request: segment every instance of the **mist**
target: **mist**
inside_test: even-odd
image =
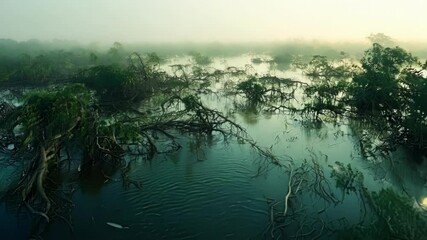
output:
[[[27,0],[23,1],[9,0],[1,0],[0,5],[0,38],[12,39],[20,41],[35,39],[50,41],[55,39],[77,41],[84,43],[97,42],[103,44],[110,44],[115,41],[130,43],[145,42],[158,43],[181,42],[267,42],[297,40],[314,40],[333,42],[363,42],[370,33],[381,32],[401,41],[412,42],[427,41],[427,31],[420,31],[425,28],[426,21],[424,11],[427,7],[427,2],[420,0],[380,0],[376,1],[362,0],[307,0],[303,1],[291,0],[269,0],[265,1],[245,0],[228,1],[224,0],[209,1],[191,0],[146,0],[142,1],[126,0],[121,1],[107,0]]]
[[[0,0],[0,239],[235,239],[427,239],[427,61],[426,0],[104,0]]]

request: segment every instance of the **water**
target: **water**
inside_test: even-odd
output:
[[[284,210],[284,200],[288,191],[289,171],[274,165],[247,144],[241,143],[235,139],[224,140],[220,134],[211,137],[179,134],[177,140],[184,147],[177,152],[155,156],[151,161],[137,160],[132,162],[131,179],[143,183],[142,190],[135,187],[123,188],[119,171],[112,175],[113,180],[108,180],[98,174],[89,175],[82,180],[76,180],[79,173],[72,171],[69,175],[68,185],[76,190],[71,198],[75,205],[72,211],[72,232],[67,224],[59,219],[51,224],[43,235],[44,239],[211,239],[262,239],[271,237],[268,227],[271,222],[271,204],[276,201],[276,212]],[[344,201],[336,205],[329,203],[305,187],[291,209],[302,210],[304,216],[308,216],[300,231],[308,233],[311,229],[323,234],[321,239],[329,239],[335,237],[322,228],[322,221],[330,226],[348,226],[359,221],[363,213],[363,205],[357,194],[344,194],[335,187],[335,180],[330,177],[336,161],[348,164],[362,172],[364,176],[364,185],[371,191],[377,191],[382,188],[392,187],[399,191],[403,189],[416,201],[421,202],[427,194],[419,168],[411,159],[415,157],[401,149],[391,155],[391,161],[387,159],[375,164],[360,156],[358,128],[343,119],[337,124],[325,124],[314,127],[300,120],[299,116],[292,116],[281,114],[257,114],[249,112],[237,112],[232,116],[234,120],[246,128],[250,136],[261,146],[271,151],[286,165],[292,158],[295,169],[306,161],[310,164],[313,158],[319,163],[329,184],[330,190],[338,200],[344,196]],[[0,234],[5,239],[27,239],[30,231],[30,217],[9,204],[3,203],[0,206]],[[208,106],[223,110],[232,105],[228,99],[208,95],[202,99]],[[294,236],[298,229],[291,225],[284,235],[288,237]],[[240,59],[231,59],[234,65],[245,64],[250,58],[244,57]],[[8,175],[6,169],[2,169],[0,179],[10,181],[12,174]],[[126,228],[120,229],[106,223],[116,223]],[[77,170],[78,162],[74,162],[70,169]]]

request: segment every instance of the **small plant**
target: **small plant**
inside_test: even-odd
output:
[[[197,52],[191,52],[190,55],[192,57],[192,61],[196,63],[197,65],[201,65],[204,66],[208,65],[212,63],[212,59],[210,57],[206,56],[203,55]]]
[[[272,60],[271,59],[272,66],[276,69],[285,71],[290,69],[293,62],[293,58],[294,58],[291,54],[287,53],[283,54],[274,56]]]
[[[242,82],[237,85],[237,89],[242,92],[243,92],[246,98],[250,103],[254,103],[255,104],[263,101],[264,95],[265,91],[266,93],[266,88],[262,85],[254,78],[249,78],[251,79]]]
[[[260,64],[264,62],[263,59],[262,59],[258,57],[254,58],[252,58],[251,61],[253,64]]]

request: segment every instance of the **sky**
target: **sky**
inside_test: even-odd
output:
[[[380,32],[402,41],[427,41],[427,0],[0,0],[0,38],[9,38],[22,41],[30,39],[51,40],[55,39],[66,40],[76,40],[82,42],[176,42],[182,41],[205,42],[252,42],[292,40],[353,41],[363,41],[369,34]]]

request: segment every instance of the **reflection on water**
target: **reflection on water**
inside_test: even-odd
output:
[[[220,136],[210,138],[181,135],[179,140],[183,147],[180,151],[166,155],[160,155],[150,161],[135,161],[132,166],[131,179],[143,182],[143,189],[131,188],[125,190],[120,182],[108,181],[104,179],[102,188],[96,187],[96,192],[87,190],[91,184],[82,182],[88,186],[80,186],[73,196],[75,206],[73,210],[74,230],[70,236],[67,226],[56,222],[44,236],[46,239],[67,238],[89,239],[94,237],[108,239],[142,238],[147,239],[252,239],[269,238],[270,232],[266,230],[270,222],[271,206],[276,203],[274,212],[283,212],[283,200],[288,190],[289,173],[261,158],[248,146],[231,140],[225,144]],[[355,139],[347,125],[324,125],[313,128],[279,115],[273,115],[268,118],[259,118],[258,124],[247,123],[238,113],[236,120],[247,127],[249,132],[261,145],[269,148],[279,156],[291,156],[295,162],[295,168],[314,157],[322,169],[333,194],[340,200],[343,193],[336,188],[334,180],[330,176],[334,162],[338,161],[349,164],[363,172],[365,185],[374,190],[382,188],[385,181],[377,179],[370,165],[360,157],[354,146]],[[304,216],[311,216],[313,227],[318,231],[322,228],[322,221],[334,226],[348,226],[358,222],[361,216],[362,203],[357,194],[345,195],[344,201],[336,205],[304,189],[299,202],[292,201],[296,213],[304,208]],[[120,224],[130,229],[119,229],[108,225],[107,222]],[[294,226],[289,228],[288,237],[295,235],[299,228]],[[311,231],[311,225],[303,228],[305,232]],[[331,239],[330,234],[320,239]],[[266,169],[259,175],[260,168]],[[389,179],[390,184],[398,184]],[[116,173],[115,178],[120,178]]]
[[[344,120],[337,124],[316,124],[299,121],[297,117],[278,114],[256,114],[249,110],[235,113],[232,118],[247,129],[250,136],[261,146],[278,156],[286,168],[273,165],[249,146],[234,139],[224,139],[220,136],[178,135],[177,141],[183,146],[181,150],[168,154],[158,155],[150,161],[138,159],[131,162],[130,178],[142,183],[142,190],[135,187],[124,188],[121,182],[113,179],[120,179],[120,173],[112,170],[105,172],[82,172],[82,181],[69,183],[74,189],[72,219],[73,231],[62,221],[55,221],[43,236],[44,239],[210,239],[258,239],[276,237],[288,238],[305,233],[311,238],[332,239],[331,229],[352,226],[367,214],[359,193],[350,191],[346,193],[336,186],[336,180],[330,177],[333,171],[338,169],[337,161],[345,166],[349,165],[363,174],[363,183],[371,192],[386,187],[393,187],[398,190],[403,190],[427,207],[427,199],[423,180],[419,177],[416,166],[410,164],[407,153],[400,151],[393,153],[384,161],[373,163],[362,157],[360,153],[358,129]],[[24,239],[28,236],[29,218],[28,214],[17,214],[2,204],[0,208],[0,232],[8,239]],[[202,98],[208,106],[227,112],[227,108],[233,107],[229,100],[212,94]],[[289,199],[289,215],[282,216],[286,205],[284,201],[292,177],[299,194]],[[245,55],[242,59],[229,59],[225,62],[217,60],[215,64],[245,65],[251,58]],[[289,226],[286,232],[280,232],[279,223],[288,224],[286,216],[295,220]],[[323,189],[329,189],[331,196],[324,196]],[[106,223],[112,223],[129,228],[117,228]],[[290,158],[293,162],[291,172],[288,167]],[[278,221],[272,227],[272,216]],[[6,177],[0,175],[1,185]],[[260,64],[261,68],[268,72],[267,67]],[[298,73],[282,73],[289,75]]]
[[[239,112],[238,113],[240,117],[242,117],[243,120],[245,124],[250,125],[248,126],[254,125],[258,123],[258,119],[259,115],[254,111],[251,111],[251,109],[245,109],[245,111]]]

